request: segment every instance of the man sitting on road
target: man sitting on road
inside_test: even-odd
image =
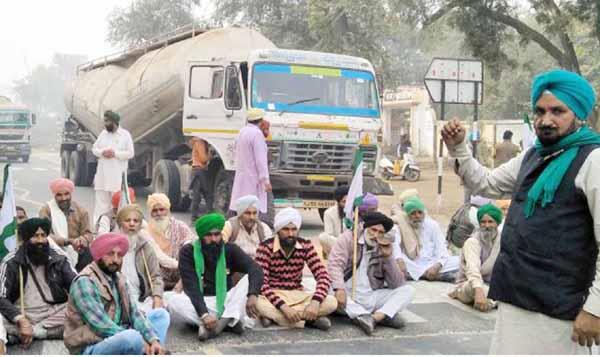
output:
[[[149,196],[147,200],[147,206],[151,216],[148,222],[148,231],[153,239],[151,241],[159,261],[160,271],[167,291],[175,287],[178,292],[182,291],[181,281],[179,271],[178,262],[180,250],[183,245],[192,241],[195,237],[190,228],[183,222],[173,217],[170,210],[171,206],[170,199],[164,194],[160,193],[156,193]]]
[[[75,188],[74,184],[70,179],[60,178],[50,182],[50,189],[54,198],[41,208],[38,217],[50,219],[52,227],[51,244],[55,243],[62,248],[77,271],[81,270],[92,261],[88,246],[94,238],[90,229],[90,222],[87,210],[72,200],[72,194]]]
[[[449,256],[449,255],[444,237],[438,223],[428,216],[425,210],[425,206],[421,200],[416,197],[412,197],[404,202],[403,207],[409,219],[409,227],[403,227],[403,229],[413,229],[418,239],[412,246],[416,248],[414,258],[409,257],[405,251],[402,252],[402,264],[401,268],[411,279],[416,280],[423,279],[433,281],[441,281],[454,282],[456,273],[459,268],[459,256]],[[402,239],[407,239],[403,235]]]
[[[221,233],[226,220],[221,214],[213,213],[202,217],[196,222],[196,231],[199,238],[190,244],[186,244],[181,250],[179,267],[183,283],[184,294],[170,292],[166,294],[170,311],[174,319],[186,322],[198,326],[198,338],[203,341],[219,335],[226,327],[230,327],[232,331],[239,334],[243,332],[244,327],[251,327],[252,323],[247,317],[257,318],[257,300],[263,280],[263,273],[261,267],[237,246],[223,241]],[[235,285],[232,278],[232,273],[248,274]]]
[[[285,208],[276,215],[274,227],[276,232],[275,237],[262,242],[257,250],[256,259],[263,269],[264,275],[264,280],[257,306],[260,315],[264,326],[268,326],[272,320],[282,326],[302,327],[307,326],[327,331],[331,326],[331,321],[326,317],[337,309],[337,302],[333,296],[328,296],[331,280],[328,273],[311,241],[298,237],[298,232],[301,226],[302,220],[300,213],[292,208]],[[313,294],[304,290],[302,284],[302,273],[306,264],[316,280],[316,290]]]
[[[141,230],[141,223],[143,219],[143,213],[137,205],[127,205],[120,210],[117,216],[117,221],[121,233],[125,234],[129,240],[128,250],[123,258],[122,273],[128,280],[129,299],[139,303],[139,307],[153,323],[154,330],[167,332],[170,321],[169,313],[163,307],[163,301],[164,283],[161,276],[159,262],[147,231]],[[167,336],[159,333],[159,340],[164,344]]]
[[[110,232],[114,232],[118,231],[118,226],[116,220],[116,218],[121,200],[121,190],[113,194],[111,198],[111,210],[100,215],[97,222],[96,221],[95,230],[97,235]],[[128,188],[130,203],[132,204],[136,202],[135,192],[133,188]]]
[[[21,223],[18,229],[18,233],[22,243],[16,251],[10,253],[4,258],[0,267],[0,311],[5,320],[4,323],[8,331],[9,341],[15,343],[20,340],[21,347],[28,348],[34,339],[61,339],[63,335],[63,329],[69,289],[76,273],[64,254],[60,254],[49,245],[48,236],[51,229],[51,224],[46,218],[32,218]],[[22,294],[20,289],[21,283],[23,287]]]
[[[503,215],[501,210],[497,207],[491,204],[487,204],[479,208],[477,215],[479,222],[479,229],[475,230],[471,236],[466,240],[462,249],[460,263],[460,269],[457,278],[457,284],[455,288],[449,295],[465,304],[472,305],[476,309],[485,312],[490,310],[495,304],[493,301],[487,298],[493,267],[500,250],[500,236],[498,227],[502,222]]]
[[[236,210],[237,216],[229,219],[225,224],[223,230],[223,241],[234,244],[238,246],[248,255],[254,260],[257,248],[262,241],[272,237],[272,232],[268,225],[259,219],[258,209],[260,204],[259,199],[255,196],[250,195],[239,198],[236,204]]]
[[[166,328],[156,333],[156,328],[160,324],[152,324],[152,316],[144,317],[135,300],[130,299],[127,280],[120,272],[124,256],[129,250],[129,241],[126,235],[118,233],[106,233],[97,237],[91,244],[91,251],[94,261],[79,274],[71,286],[66,318],[64,342],[71,354],[86,354],[90,355],[113,354],[139,355],[144,354],[160,354],[164,352],[158,336],[166,334]]]
[[[339,186],[333,194],[337,204],[329,208],[325,211],[323,216],[324,228],[324,232],[319,235],[319,240],[322,247],[324,255],[327,256],[330,252],[338,237],[340,237],[344,231],[344,217],[345,215],[344,210],[349,189],[349,186]]]
[[[338,310],[342,310],[368,335],[372,334],[376,324],[401,329],[405,324],[399,314],[412,300],[415,289],[409,285],[405,285],[404,275],[392,255],[395,236],[387,233],[392,229],[394,223],[390,218],[378,212],[372,212],[363,215],[364,229],[358,240],[358,253],[356,273],[356,295],[352,299],[353,247],[353,235],[351,231],[346,232],[338,239],[331,252],[328,262],[328,270],[332,280],[332,284],[338,304]]]

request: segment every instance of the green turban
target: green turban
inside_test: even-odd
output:
[[[117,113],[110,110],[108,110],[104,112],[104,118],[107,119],[108,119],[116,123],[117,124],[119,124],[120,120],[120,115]]]
[[[496,221],[497,225],[501,223],[503,219],[503,214],[501,210],[501,209],[490,203],[480,207],[477,212],[477,218],[480,223],[484,215],[488,215],[489,216]]]
[[[425,206],[423,202],[417,197],[411,197],[405,201],[403,205],[403,208],[405,212],[409,215],[418,210],[424,212],[425,210]]]
[[[216,229],[218,230],[222,230],[224,226],[225,222],[225,218],[222,214],[216,213],[211,213],[201,217],[196,221],[195,228],[199,238],[201,239],[205,236],[211,231]]]
[[[537,102],[546,89],[573,111],[577,118],[582,120],[586,120],[593,109],[596,99],[596,94],[593,88],[587,80],[575,73],[563,70],[555,70],[543,73],[535,77],[532,84],[531,95],[532,106],[534,111]]]

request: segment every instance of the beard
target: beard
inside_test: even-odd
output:
[[[296,237],[291,237],[281,238],[280,236],[280,243],[283,248],[287,250],[291,250],[295,245],[296,241]]]
[[[106,264],[101,260],[100,259],[97,263],[99,267],[105,274],[109,275],[113,275],[114,274],[121,269],[121,264],[114,263]]]
[[[115,125],[113,124],[109,124],[111,125],[105,125],[105,129],[109,132],[111,133],[115,131]]]
[[[149,225],[151,228],[159,233],[164,234],[167,230],[169,226],[170,222],[170,221],[169,217],[160,217],[156,219],[152,218],[149,221]]]
[[[222,240],[221,242],[216,242],[206,243],[202,242],[202,251],[206,253],[209,256],[217,256],[220,254],[220,250],[223,244]]]
[[[423,225],[423,220],[410,220],[410,224],[413,229],[417,230],[417,231],[422,229]]]
[[[364,239],[365,237],[365,242],[367,246],[372,248],[376,246],[377,244],[376,237],[368,230],[365,231]]]
[[[345,214],[344,209],[344,207],[340,205],[342,204],[338,204],[338,214],[340,218],[344,218]]]
[[[63,211],[68,211],[71,206],[71,200],[62,200],[64,201],[57,202],[58,207]]]
[[[553,127],[545,125],[543,126],[537,126],[535,129],[536,135],[538,139],[543,146],[551,146],[559,142],[560,140],[569,135],[577,130],[577,126],[576,121],[573,121],[566,133],[562,136],[558,134],[558,128]]]
[[[37,266],[47,264],[49,257],[49,243],[37,243],[33,244],[31,243],[27,243],[26,250],[27,256],[31,262],[33,264]]]
[[[481,228],[480,230],[481,238],[486,241],[491,241],[496,238],[498,232],[496,228]]]

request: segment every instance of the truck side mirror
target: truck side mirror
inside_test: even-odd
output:
[[[236,66],[231,65],[226,68],[225,77],[225,107],[229,110],[238,110],[242,108],[242,101],[240,84],[238,76],[238,72]]]
[[[382,73],[376,73],[375,76],[376,78],[379,95],[380,98],[383,98],[384,86],[384,79]]]
[[[36,114],[32,113],[31,117],[31,121],[32,125],[36,125],[37,121],[37,119]]]

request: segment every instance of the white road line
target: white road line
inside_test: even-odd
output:
[[[34,168],[32,168],[32,170],[45,172],[50,170],[46,168],[36,167]]]

